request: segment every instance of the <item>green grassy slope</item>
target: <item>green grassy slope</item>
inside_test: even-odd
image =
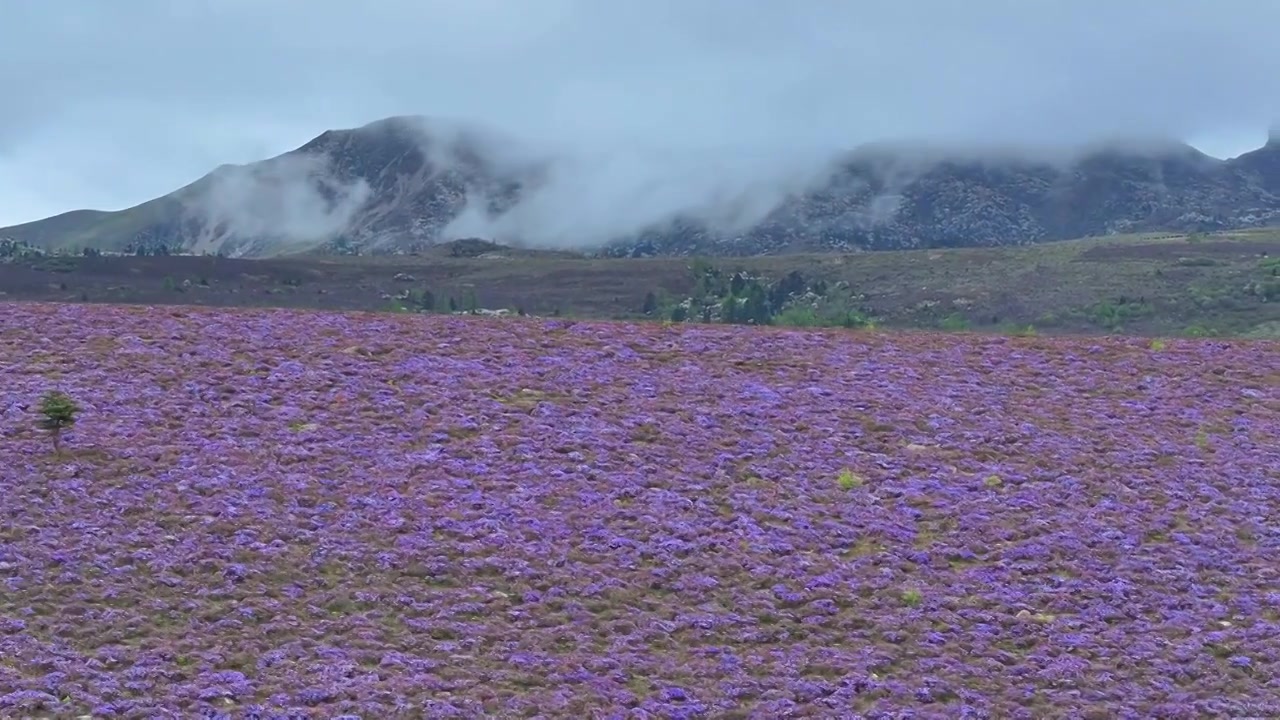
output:
[[[181,218],[183,198],[201,183],[202,179],[168,195],[128,208],[117,211],[77,210],[49,218],[0,229],[0,236],[28,243],[33,246],[55,251],[90,247],[102,250],[121,251],[138,237],[140,233],[154,226],[175,222]]]

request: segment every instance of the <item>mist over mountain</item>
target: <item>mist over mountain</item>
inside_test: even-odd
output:
[[[1250,0],[1167,3],[1159,9],[1099,0],[858,2],[758,0],[748,13],[734,0],[648,0],[642,3],[603,3],[590,0],[382,0],[375,5],[333,0],[172,4],[161,0],[20,2],[6,6],[0,40],[0,226],[18,225],[81,207],[115,211],[166,195],[224,165],[251,166],[295,148],[329,128],[357,128],[374,119],[425,113],[437,134],[449,123],[472,134],[513,136],[491,159],[544,159],[536,195],[518,167],[495,178],[516,177],[524,191],[520,205],[498,221],[473,202],[452,229],[552,245],[576,245],[582,238],[632,234],[675,215],[727,242],[750,231],[790,198],[823,187],[848,151],[887,144],[898,156],[928,156],[941,147],[955,161],[1071,155],[1103,138],[1131,150],[1156,138],[1176,138],[1217,157],[1232,157],[1262,145],[1267,124],[1280,117],[1280,53],[1271,37],[1280,8]],[[292,246],[323,244],[336,226],[374,237],[360,216],[365,202],[378,197],[379,228],[397,227],[396,215],[377,186],[343,185],[344,169],[323,159],[275,164],[276,180],[226,171],[209,209],[181,234],[211,246],[285,228]],[[244,188],[283,187],[285,178],[327,174],[337,182],[240,213]],[[911,194],[888,192],[864,213],[878,218]],[[91,215],[79,212],[54,225],[76,230]],[[143,212],[172,224],[161,202]],[[441,217],[417,216],[426,235]],[[1038,219],[1051,236],[1056,223]]]
[[[1187,145],[1158,138],[1116,140],[1079,146],[949,145],[938,143],[878,143],[840,152],[780,147],[730,147],[680,152],[636,145],[593,154],[524,139],[463,121],[401,115],[351,129],[327,131],[289,153],[248,165],[225,165],[173,193],[119,212],[79,211],[0,230],[0,235],[46,247],[127,250],[143,246],[253,257],[300,252],[399,253],[458,238],[477,237],[530,247],[602,251],[608,254],[752,254],[802,251],[1004,245],[1145,230],[1193,231],[1255,226],[1275,222],[1280,213],[1280,141],[1227,161],[1213,158]]]

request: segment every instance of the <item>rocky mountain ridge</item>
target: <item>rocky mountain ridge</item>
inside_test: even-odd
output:
[[[786,195],[747,227],[725,231],[691,214],[664,216],[621,236],[574,238],[573,246],[612,255],[747,255],[805,251],[1008,245],[1138,231],[1204,231],[1280,224],[1280,138],[1273,137],[1264,147],[1231,160],[1218,160],[1183,144],[1111,145],[1060,157],[952,152],[880,145],[861,148],[837,157],[806,187]],[[466,213],[483,221],[502,218],[548,183],[552,160],[473,127],[437,125],[420,118],[391,118],[354,129],[328,131],[291,152],[248,166],[225,166],[174,193],[119,212],[77,211],[1,230],[0,237],[48,248],[124,251],[160,245],[171,251],[216,252],[248,257],[294,253],[401,253],[476,233],[450,234],[451,225]],[[502,240],[520,242],[517,222],[515,235]]]

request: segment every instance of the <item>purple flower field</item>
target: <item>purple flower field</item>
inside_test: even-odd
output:
[[[0,329],[0,717],[719,718],[1189,718],[1280,715],[1280,344],[1259,341],[1021,338],[271,311],[7,304]],[[70,393],[84,409],[57,457],[34,412],[41,393],[56,388]]]

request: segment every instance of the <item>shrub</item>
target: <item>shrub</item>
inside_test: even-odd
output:
[[[846,468],[841,471],[838,475],[837,480],[839,487],[843,490],[851,490],[862,485],[864,481],[862,477],[855,473],[851,470]]]
[[[1007,323],[1001,329],[1003,334],[1016,337],[1034,337],[1038,334],[1035,326],[1030,324],[1026,325],[1021,325],[1014,323]]]
[[[786,309],[774,318],[775,325],[795,327],[816,327],[822,324],[815,311],[810,307],[802,305],[795,305]]]
[[[940,324],[940,328],[945,331],[952,332],[956,332],[965,331],[970,329],[970,322],[962,313],[953,313],[943,318]]]
[[[65,393],[55,390],[47,392],[42,398],[39,409],[41,416],[40,427],[50,433],[55,452],[60,452],[61,432],[75,424],[79,406]]]

